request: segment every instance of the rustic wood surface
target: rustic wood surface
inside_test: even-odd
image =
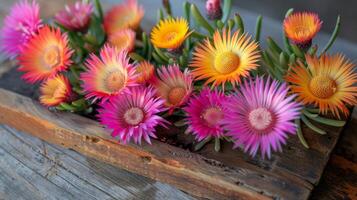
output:
[[[62,148],[48,143],[39,139],[5,126],[0,126],[0,199],[81,199],[86,200],[99,199],[193,199],[192,197],[168,185],[124,171],[94,159],[85,157],[74,151]]]

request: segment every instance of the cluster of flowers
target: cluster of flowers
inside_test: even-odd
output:
[[[337,36],[339,19],[334,34],[321,55],[317,55],[317,46],[312,44],[312,40],[319,31],[322,23],[316,14],[304,12],[288,12],[283,24],[285,39],[285,50],[268,37],[268,49],[262,50],[259,44],[261,17],[257,19],[257,31],[254,38],[245,32],[243,22],[238,13],[230,20],[231,5],[227,5],[222,9],[220,0],[207,0],[206,7],[209,22],[203,17],[194,4],[184,3],[185,16],[180,18],[173,17],[169,1],[164,1],[164,9],[159,9],[159,23],[152,29],[150,37],[139,28],[144,15],[144,9],[134,0],[128,0],[111,8],[107,13],[103,13],[99,0],[82,1],[66,7],[56,15],[53,22],[45,25],[39,16],[39,5],[34,1],[23,0],[15,5],[5,20],[1,33],[1,50],[10,58],[17,59],[25,81],[32,84],[40,83],[40,101],[43,105],[60,110],[96,115],[101,123],[111,130],[113,137],[118,137],[123,144],[132,140],[140,144],[142,139],[151,144],[150,138],[156,138],[155,129],[158,125],[166,127],[172,122],[167,121],[167,116],[176,116],[174,124],[178,125],[181,120],[187,128],[186,133],[193,134],[198,142],[199,147],[215,138],[217,151],[220,139],[227,139],[253,156],[260,150],[262,156],[270,157],[272,151],[281,151],[289,135],[297,133],[303,144],[308,146],[301,132],[300,120],[317,133],[325,134],[326,132],[309,121],[336,126],[344,126],[340,114],[348,115],[348,106],[353,106],[357,104],[356,74],[353,70],[353,64],[340,54],[332,55],[325,54]],[[338,120],[321,117],[329,113]],[[190,24],[194,19],[196,27]],[[232,1],[223,1],[228,4]]]

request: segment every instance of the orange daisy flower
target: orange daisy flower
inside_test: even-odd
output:
[[[19,57],[20,66],[19,70],[26,73],[21,77],[28,82],[33,83],[47,79],[47,78],[54,77],[58,72],[66,70],[72,62],[70,58],[73,52],[68,46],[68,42],[67,35],[61,33],[59,28],[55,29],[48,26],[45,26],[39,30],[37,35],[33,36],[25,45],[21,54]]]
[[[285,33],[289,39],[293,40],[295,43],[300,44],[310,43],[312,39],[319,31],[321,27],[322,23],[317,14],[313,13],[305,12],[299,12],[293,14],[289,16],[284,20],[283,25]]]
[[[319,107],[321,113],[325,114],[330,110],[334,116],[340,117],[339,111],[341,111],[347,116],[349,112],[346,105],[357,105],[357,89],[354,85],[357,81],[357,75],[354,71],[354,65],[341,54],[337,54],[332,56],[324,55],[319,58],[306,55],[307,67],[300,61],[291,68],[286,77],[286,81],[290,83],[292,92],[298,95],[297,99],[306,105],[313,104]]]
[[[135,40],[136,34],[133,30],[129,29],[121,29],[123,30],[118,30],[118,31],[110,35],[108,39],[109,43],[114,47],[116,47],[119,51],[123,51],[124,50],[128,52],[130,52],[134,49],[135,45]]]
[[[56,106],[62,103],[66,102],[71,99],[72,93],[71,86],[68,79],[62,75],[58,75],[53,78],[48,79],[41,85],[40,89],[41,95],[39,99],[40,99],[41,104],[42,104],[48,107],[52,106]]]
[[[144,10],[142,6],[138,4],[136,0],[126,0],[126,1],[119,5],[113,7],[109,10],[104,19],[104,27],[106,31],[109,35],[114,33],[121,29],[130,28],[134,30],[136,30],[139,26],[142,19],[144,15]]]
[[[231,31],[223,30],[222,36],[218,30],[213,34],[213,43],[207,38],[204,42],[198,45],[193,54],[193,59],[190,66],[194,68],[192,72],[194,76],[197,80],[207,79],[205,84],[212,83],[212,86],[223,85],[223,87],[227,81],[234,85],[241,82],[241,78],[249,76],[249,71],[253,70],[257,68],[260,55],[258,49],[258,43],[254,42],[247,34],[242,34],[240,35],[238,31],[231,36]]]
[[[149,62],[147,61],[143,61],[139,63],[138,63],[135,68],[137,76],[137,83],[141,84],[145,84],[145,83],[149,82],[154,75],[154,71],[155,69],[153,65]]]

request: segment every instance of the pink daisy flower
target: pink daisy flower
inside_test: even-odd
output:
[[[164,67],[158,70],[158,78],[154,78],[153,83],[154,86],[157,90],[158,95],[165,100],[165,105],[171,110],[168,112],[173,113],[174,109],[179,107],[186,103],[192,92],[193,88],[193,78],[191,74],[187,69],[183,72],[181,72],[179,66],[175,64],[175,65]]]
[[[280,85],[279,85],[278,81],[269,78],[265,80],[259,77],[254,80],[245,81],[241,87],[241,91],[232,96],[229,101],[225,106],[226,114],[224,121],[224,128],[228,131],[227,135],[231,136],[235,142],[235,147],[243,145],[244,151],[249,153],[253,156],[255,156],[259,148],[263,159],[266,155],[270,158],[272,149],[274,151],[282,151],[282,144],[285,144],[289,134],[296,134],[296,125],[294,124],[294,120],[299,118],[301,106],[294,101],[295,95],[288,96],[288,87],[285,83]]]
[[[191,98],[188,104],[184,109],[187,115],[188,126],[189,124],[188,130],[193,133],[198,141],[201,141],[209,137],[213,137],[218,138],[223,134],[224,130],[222,126],[222,123],[224,116],[223,106],[227,100],[227,98],[224,93],[217,90],[212,90],[205,88],[197,95]]]
[[[114,137],[119,136],[119,141],[125,144],[133,139],[135,143],[141,143],[142,137],[147,143],[151,144],[150,137],[156,138],[155,131],[155,127],[159,125],[166,127],[165,125],[167,121],[158,115],[159,113],[164,111],[164,101],[155,97],[155,91],[150,87],[146,88],[142,87],[135,87],[130,89],[130,92],[126,95],[119,95],[113,98],[102,105],[102,109],[98,110],[99,114],[98,115],[100,122],[108,128],[112,130],[112,136]]]
[[[91,15],[93,11],[93,7],[92,3],[83,1],[78,1],[74,4],[70,6],[66,5],[64,10],[60,11],[55,17],[55,21],[71,31],[78,31],[85,32],[87,29],[90,23]]]
[[[87,60],[85,64],[87,68],[87,71],[81,74],[81,79],[83,82],[83,88],[87,99],[95,99],[93,100],[101,99],[102,101],[106,101],[110,98],[119,94],[127,91],[128,87],[137,86],[136,80],[135,69],[133,65],[129,63],[129,58],[125,51],[118,51],[118,49],[105,45],[100,52],[100,57],[96,56],[95,54],[91,54]]]
[[[0,34],[0,42],[1,46],[0,49],[10,58],[15,58],[20,52],[23,46],[31,37],[37,33],[38,29],[42,26],[42,22],[39,16],[39,5],[34,1],[30,2],[26,0],[24,0],[18,3],[17,3],[12,7],[9,15],[5,18],[3,27]]]

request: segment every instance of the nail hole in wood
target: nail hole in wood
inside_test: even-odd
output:
[[[152,158],[149,156],[141,156],[141,160],[142,159],[144,163],[148,163],[151,162]]]

